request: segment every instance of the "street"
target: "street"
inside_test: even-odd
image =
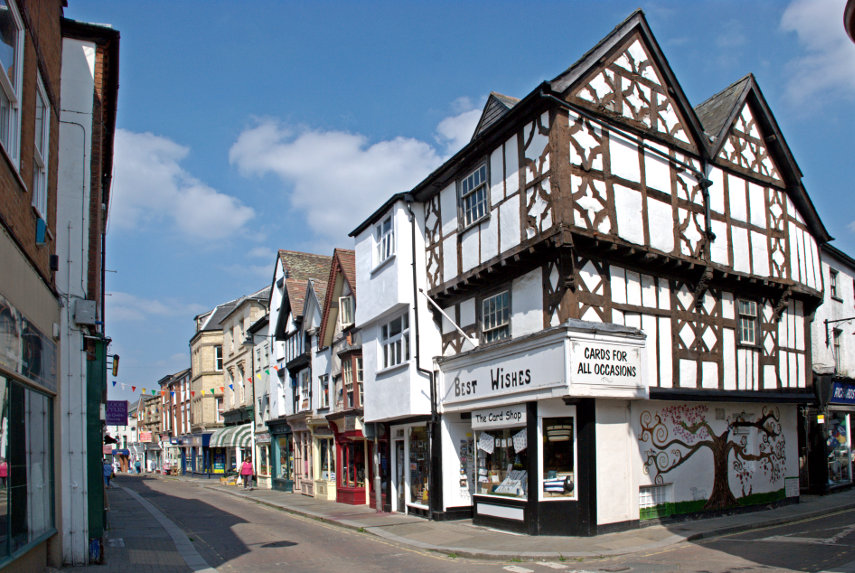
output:
[[[186,535],[195,550],[208,566],[221,572],[236,571],[309,571],[507,571],[514,573],[541,571],[723,572],[784,571],[855,571],[855,510],[840,511],[820,518],[693,542],[684,542],[656,551],[606,559],[579,559],[563,558],[547,561],[493,561],[466,559],[402,546],[363,532],[332,525],[259,504],[195,482],[166,479],[142,479],[132,476],[121,476],[115,484],[153,506]],[[113,520],[121,520],[124,516],[116,514]]]

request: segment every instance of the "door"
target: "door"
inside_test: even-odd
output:
[[[395,459],[396,463],[395,468],[395,479],[397,498],[397,511],[404,513],[406,508],[405,483],[405,454],[403,441],[395,441]]]

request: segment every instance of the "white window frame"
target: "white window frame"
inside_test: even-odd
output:
[[[511,334],[510,313],[511,307],[510,292],[508,288],[483,299],[480,306],[481,312],[480,320],[481,332],[481,338],[483,342],[487,343],[510,338]]]
[[[489,175],[486,162],[483,162],[459,182],[459,202],[463,228],[471,226],[487,218],[490,210],[488,185]]]
[[[219,372],[223,370],[223,350],[222,345],[215,345],[214,350],[214,370]]]
[[[737,305],[738,325],[739,343],[742,345],[756,346],[758,339],[758,324],[757,303],[751,300],[739,299]]]
[[[379,371],[397,367],[410,361],[409,321],[409,314],[406,312],[381,325],[380,329],[378,365],[380,365]],[[393,326],[398,331],[392,335]],[[400,322],[400,326],[395,325]]]
[[[353,361],[352,356],[347,356],[347,358],[342,361],[341,368],[343,388],[344,395],[343,400],[346,408],[351,408],[355,407],[353,389],[354,376],[353,367]]]
[[[330,400],[329,375],[325,374],[319,377],[320,401],[319,408],[328,408],[330,405]]]
[[[840,374],[843,372],[842,336],[842,329],[838,328],[834,328],[832,334],[832,343],[833,345],[832,350],[835,369],[835,373]]]
[[[829,269],[829,294],[831,298],[836,300],[840,300],[839,285],[838,280],[839,272],[834,269]]]
[[[0,65],[0,144],[16,169],[20,170],[21,105],[22,95],[24,44],[25,33],[23,23],[14,0],[5,0],[7,6],[18,33],[15,41],[13,70],[15,77],[10,79],[4,66]],[[8,105],[8,115],[4,118],[3,105]]]
[[[345,296],[339,297],[339,319],[340,329],[343,330],[354,323],[354,299],[353,295],[349,295]]]
[[[355,377],[356,383],[358,387],[358,396],[359,398],[358,407],[363,407],[364,403],[364,395],[363,382],[364,378],[363,371],[363,358],[359,355],[355,360]]]
[[[375,266],[379,265],[392,258],[395,254],[395,229],[394,220],[391,214],[389,214],[376,224],[374,232],[375,240],[375,258],[376,256]]]
[[[36,112],[34,118],[35,127],[34,132],[33,170],[32,193],[32,204],[42,219],[47,221],[48,190],[48,173],[50,125],[50,107],[41,76],[38,73],[36,97]],[[38,117],[39,99],[43,103],[44,111],[41,128],[39,130]],[[39,132],[41,130],[41,150],[38,144]]]

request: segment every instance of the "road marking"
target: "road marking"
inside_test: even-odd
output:
[[[517,566],[505,566],[503,569],[512,573],[534,573],[534,571],[533,570]]]
[[[150,502],[144,499],[137,493],[123,486],[119,486],[152,514],[163,527],[171,537],[178,552],[189,568],[196,573],[217,573],[216,569],[212,568],[197,551],[183,531]]]
[[[566,565],[559,563],[551,562],[547,562],[543,561],[545,562],[537,562],[537,564],[546,567],[554,569],[559,569],[563,570],[567,568],[567,565]]]

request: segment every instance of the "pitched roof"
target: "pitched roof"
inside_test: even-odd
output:
[[[218,305],[211,311],[207,319],[196,332],[221,330],[223,321],[232,311],[235,307],[239,299],[236,299],[231,301]]]
[[[736,103],[743,94],[749,82],[750,76],[744,77],[708,99],[695,108],[696,113],[707,135],[716,140],[722,132],[732,121],[736,109]]]
[[[323,304],[320,337],[322,344],[327,344],[331,335],[327,330],[334,327],[332,321],[337,319],[337,306],[335,316],[331,316],[334,297],[340,296],[337,277],[340,273],[344,282],[348,284],[354,297],[356,296],[355,263],[355,254],[354,250],[335,248],[333,255],[333,261],[331,265],[326,294]]]
[[[303,311],[305,301],[306,291],[308,284],[308,280],[290,278],[285,280],[285,289],[287,293],[288,301],[293,317],[302,317]]]
[[[331,260],[330,256],[285,250],[278,250],[279,260],[286,278],[306,280],[309,279],[326,279],[329,272],[329,267]]]
[[[520,101],[519,99],[494,92],[491,92],[486,102],[480,118],[472,137],[473,140],[484,130],[497,121],[502,117],[513,107]]]

